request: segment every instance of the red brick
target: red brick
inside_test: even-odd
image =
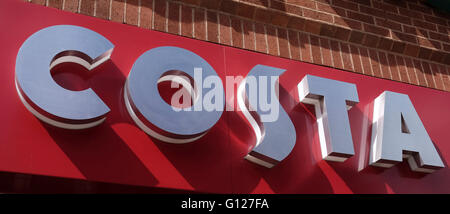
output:
[[[201,7],[209,9],[217,10],[219,9],[222,2],[222,0],[215,0],[213,1],[207,0],[205,1],[201,1],[200,4]]]
[[[207,12],[207,27],[208,41],[219,43],[219,32],[218,19],[218,15],[216,12],[208,11]]]
[[[413,61],[413,65],[415,69],[419,84],[420,85],[426,87],[428,86],[427,81],[425,77],[425,72],[424,72],[420,62],[419,60],[414,59]]]
[[[375,19],[376,25],[380,26],[385,27],[392,30],[402,31],[402,27],[401,24],[392,21],[387,19],[379,18],[377,18]]]
[[[399,15],[390,13],[385,13],[383,17],[381,18],[384,18],[398,22],[409,25],[411,25],[411,18],[409,17]]]
[[[242,48],[243,46],[243,32],[241,23],[241,19],[239,19],[233,16],[231,16],[232,37],[232,45],[235,47]]]
[[[378,45],[380,38],[379,36],[368,34],[366,34],[364,39],[362,43],[363,45],[367,47],[376,48]]]
[[[157,30],[162,31],[166,31],[166,12],[167,8],[166,1],[164,0],[154,0],[154,29]]]
[[[303,30],[305,27],[305,19],[298,17],[291,17],[288,23],[287,27],[291,29],[298,30]]]
[[[367,15],[380,17],[384,17],[386,13],[385,11],[371,7],[361,6],[360,8],[360,12]]]
[[[271,55],[278,56],[278,44],[277,39],[276,28],[272,26],[268,25],[266,27],[267,40],[268,44],[268,53]]]
[[[124,0],[119,0],[115,1],[115,0],[111,2],[111,20],[116,22],[123,23],[124,19],[124,10],[125,4]]]
[[[349,18],[363,22],[371,24],[374,24],[374,21],[372,16],[365,15],[360,13],[350,12],[352,11],[347,11],[347,14],[348,18]]]
[[[222,2],[220,6],[220,10],[227,13],[232,14],[236,14],[236,10],[239,5],[239,3],[234,1],[226,0],[222,1]]]
[[[445,34],[450,34],[450,28],[445,27],[445,26],[438,25],[438,32]]]
[[[315,4],[315,2],[311,0],[300,0],[302,1],[296,0],[281,0],[287,3],[289,3],[304,7],[310,8],[312,9],[316,9]]]
[[[372,67],[371,69],[370,59],[368,53],[368,49],[363,47],[359,47],[359,51],[362,65],[363,71],[363,73],[367,75],[372,75],[373,77]]]
[[[153,4],[153,0],[143,0],[145,1],[141,1],[141,5],[140,20],[140,27],[147,29],[151,29],[152,27],[152,22]]]
[[[369,54],[369,58],[371,61],[371,65],[372,71],[374,76],[379,77],[383,77],[382,70],[381,72],[378,56],[377,51],[373,50],[374,49],[370,49],[368,50]]]
[[[257,5],[265,7],[268,7],[269,5],[269,1],[271,0],[242,0],[240,1],[247,2]]]
[[[299,36],[301,52],[301,60],[304,61],[308,62],[312,62],[311,50],[310,41],[309,43],[309,38],[308,34],[307,34],[300,32],[299,31]]]
[[[350,0],[351,2],[355,2],[359,4],[363,4],[368,6],[372,6],[371,1],[372,0]]]
[[[32,1],[34,4],[45,5],[46,4],[46,0],[32,0]]]
[[[340,40],[344,41],[348,41],[350,36],[351,31],[347,29],[338,27],[334,36],[334,38]]]
[[[268,52],[267,47],[266,37],[265,30],[265,26],[261,23],[255,23],[255,30],[256,46],[256,50],[259,52],[266,53]]]
[[[112,0],[97,0],[96,7],[96,17],[104,19],[109,19],[110,15],[109,13],[110,11],[110,1]]]
[[[321,27],[322,24],[318,22],[309,20],[305,20],[304,23],[305,21],[304,29],[302,29],[306,32],[308,32],[316,35],[320,33]]]
[[[297,15],[302,16],[303,12],[302,13],[302,8],[295,5],[287,4],[285,6],[285,12],[290,13],[288,14],[293,14]]]
[[[439,70],[441,74],[441,76],[443,80],[444,87],[446,91],[450,91],[450,77],[449,73],[448,73],[450,69],[447,69],[446,66],[440,64],[439,65],[438,64]]]
[[[381,70],[383,77],[389,79],[393,79],[390,68],[388,62],[386,54],[383,52],[378,52],[379,62],[381,66]]]
[[[403,32],[414,35],[415,36],[419,36],[427,38],[429,37],[428,32],[429,31],[425,30],[414,27],[403,25]]]
[[[354,11],[358,11],[358,4],[346,1],[340,0],[333,0],[333,5],[347,9],[354,10]]]
[[[411,58],[406,57],[405,59],[404,57],[405,65],[406,69],[408,74],[410,78],[410,83],[412,84],[419,85],[419,80],[418,80],[416,71],[415,71],[413,63]]]
[[[393,43],[391,51],[396,53],[400,53],[400,54],[404,53],[405,47],[406,49],[406,44],[404,42],[394,41],[394,43]]]
[[[380,49],[384,50],[389,51],[391,50],[393,43],[394,42],[390,39],[386,38],[380,38],[379,42],[378,43],[377,48]]]
[[[172,2],[169,2],[168,15],[168,22],[167,29],[169,33],[175,34],[179,34],[180,30],[180,24],[179,26],[180,20],[180,4]]]
[[[276,0],[271,0],[269,5],[272,9],[284,11],[285,9],[285,5],[287,5],[283,2]]]
[[[368,24],[364,24],[364,31],[367,32],[375,34],[382,36],[388,36],[389,34],[389,30],[385,28],[381,27],[379,27],[372,25]]]
[[[311,35],[310,36],[310,40],[312,55],[313,59],[313,63],[320,64],[322,64],[322,60],[320,48],[319,39],[318,37]]]
[[[206,27],[205,12],[207,12],[203,9],[197,8],[195,8],[194,13],[194,38],[196,38],[202,40],[206,40]]]
[[[320,38],[320,44],[322,56],[323,62],[323,64],[328,66],[333,67],[333,62],[331,52],[330,44],[328,39],[324,38]]]
[[[448,51],[446,52],[450,52],[450,44],[447,44],[443,43],[443,50]]]
[[[412,17],[420,19],[424,19],[423,15],[424,14],[413,10],[402,8],[398,8],[399,10],[399,14],[405,16]]]
[[[79,0],[65,0],[64,5],[64,9],[65,11],[76,12],[78,11]],[[41,1],[45,2],[44,0]]]
[[[406,44],[406,45],[404,53],[406,55],[414,57],[417,57],[420,49],[419,46],[410,44]]]
[[[443,59],[440,63],[447,64],[449,61],[450,63],[450,53],[445,53],[445,55]]]
[[[444,60],[445,54],[445,53],[439,51],[433,50],[431,55],[430,60],[437,62],[440,62]]]
[[[344,69],[340,52],[339,42],[332,40],[330,40],[330,46],[332,51],[332,55],[334,67],[341,69]]]
[[[381,10],[386,11],[393,13],[398,13],[397,8],[397,7],[387,4],[377,1],[372,1],[373,7]]]
[[[344,69],[351,71],[353,71],[354,70],[352,64],[351,54],[349,49],[349,45],[345,43],[340,43],[342,59],[343,59],[343,63]]]
[[[303,16],[310,18],[314,20],[319,20],[331,23],[333,23],[333,17],[331,15],[324,13],[312,10],[307,9],[303,9]]]
[[[278,36],[279,48],[280,56],[286,58],[290,58],[290,55],[288,37],[287,30],[279,28],[277,30]]]
[[[182,21],[181,27],[181,31],[182,35],[190,37],[193,37],[193,22],[192,24],[193,16],[193,8],[188,6],[182,5],[181,4],[182,9],[181,14],[181,23]]]
[[[255,50],[255,38],[253,22],[245,20],[243,20],[243,24],[244,42],[244,48],[247,49],[251,50]]]
[[[231,45],[231,24],[230,17],[227,15],[223,14],[219,14],[219,21],[220,34],[219,36],[221,45],[222,44]]]
[[[361,61],[358,48],[356,46],[350,45],[351,56],[352,58],[354,69],[355,72],[360,73],[364,73],[363,70],[361,63]]]
[[[407,8],[407,6],[406,1],[390,0],[382,0],[385,2],[392,5],[400,7]]]
[[[396,60],[394,55],[390,54],[387,55],[388,61],[388,62],[392,77],[392,80],[401,81],[400,73],[399,72],[397,66]]]
[[[236,15],[250,19],[252,19],[254,15],[255,11],[255,7],[251,5],[241,3],[236,9]]]
[[[187,4],[193,5],[200,6],[201,2],[201,0],[178,0]]]
[[[446,20],[435,16],[425,15],[424,16],[425,20],[432,23],[436,24],[445,25],[443,26],[447,25],[447,21]]]
[[[272,17],[272,11],[270,11],[264,8],[256,8],[255,11],[254,16],[254,20],[260,22],[267,23],[271,23]]]
[[[413,25],[419,27],[433,31],[437,31],[437,29],[436,25],[431,23],[422,21],[420,20],[414,19],[413,21]]]
[[[139,1],[137,0],[127,0],[126,5],[126,12],[125,23],[136,26],[138,25],[139,15]]]
[[[428,63],[423,61],[422,60],[422,65],[426,80],[427,80],[428,85],[429,86],[427,87],[436,88],[435,81],[433,75],[433,74]]]
[[[441,75],[440,71],[437,65],[433,63],[430,63],[431,72],[433,73],[434,78],[436,86],[436,88],[441,90],[445,90],[445,85],[444,87],[443,79]]]
[[[48,0],[48,6],[51,7],[59,9],[62,9],[63,1],[64,0]]]
[[[91,16],[95,15],[94,14],[95,0],[82,0],[80,6],[80,13],[83,14]]]
[[[347,27],[352,29],[361,30],[362,30],[362,23],[358,21],[353,20],[342,17],[336,16],[334,16],[334,23],[341,26]]]
[[[365,35],[367,35],[358,31],[351,31],[349,40],[350,42],[358,44],[362,44],[365,39]]]
[[[281,12],[274,12],[270,14],[272,14],[271,21],[270,23],[274,25],[279,26],[285,27],[287,26],[289,22],[290,16],[287,15]]]
[[[334,38],[338,27],[334,25],[325,24],[321,24],[320,35],[332,38]]]
[[[429,14],[432,14],[432,10],[428,7],[427,7],[420,5],[412,3],[408,3],[408,8],[412,10],[418,11]]]
[[[443,34],[432,32],[430,30],[429,34],[430,38],[436,40],[444,42],[450,43],[450,39],[448,34]]]
[[[345,9],[337,7],[334,7],[328,3],[321,3],[317,2],[317,10],[320,11],[332,14],[339,16],[345,16]]]
[[[419,48],[419,53],[418,57],[422,59],[429,59],[431,56],[432,51],[430,49],[422,47]]]
[[[288,32],[288,36],[290,48],[290,52],[291,58],[297,60],[301,60],[300,57],[300,49],[299,45],[298,32],[290,30]]]
[[[424,38],[417,37],[419,45],[422,46],[432,48],[441,49],[442,47],[441,48],[441,44],[440,42],[428,39],[424,39]]]
[[[403,33],[394,31],[392,31],[392,35],[393,39],[398,40],[399,40],[412,43],[415,44],[417,44],[418,43],[416,38],[417,37],[409,34],[407,34]]]
[[[410,83],[410,78],[405,66],[404,62],[402,57],[397,55],[395,59],[396,60],[397,68],[400,74],[401,79],[403,82]]]

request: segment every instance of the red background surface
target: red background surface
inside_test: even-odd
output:
[[[284,59],[125,25],[11,0],[0,1],[0,93],[2,109],[0,113],[0,171],[78,179],[114,183],[220,193],[450,193],[450,171],[447,167],[450,160],[450,119],[450,93],[366,76],[315,65]],[[157,46],[178,46],[197,53],[211,64],[225,83],[225,75],[246,75],[254,65],[260,64],[282,68],[288,70],[279,78],[282,88],[280,94],[282,105],[291,117],[297,133],[297,142],[291,154],[274,168],[268,169],[243,160],[252,144],[253,133],[239,112],[225,112],[217,124],[201,139],[190,144],[177,145],[160,142],[148,136],[136,126],[128,115],[123,101],[122,90],[126,78],[135,60],[144,52]],[[70,65],[55,74],[56,81],[72,89],[92,88],[111,109],[106,121],[98,127],[81,131],[63,130],[43,123],[26,110],[19,98],[14,86],[15,59],[21,44],[33,33],[43,28],[59,24],[70,24],[89,28],[103,35],[115,45],[111,60],[89,73],[78,66]],[[431,174],[413,173],[405,162],[388,169],[367,167],[371,132],[372,101],[385,90],[408,94],[421,118],[446,167]],[[360,102],[349,111],[349,115],[356,154],[344,163],[334,163],[321,160],[315,118],[308,108],[298,103],[296,86],[306,73],[357,84]],[[81,73],[67,72],[68,68],[76,69]],[[226,97],[228,103],[235,98]]]

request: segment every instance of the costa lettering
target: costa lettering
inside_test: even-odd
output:
[[[203,137],[220,119],[225,108],[225,88],[213,67],[203,58],[190,50],[171,46],[163,46],[148,50],[136,59],[123,87],[124,104],[129,114],[138,127],[149,135],[164,142],[180,144],[193,142]],[[22,45],[17,55],[15,77],[17,91],[22,102],[31,113],[44,122],[65,129],[86,129],[101,124],[106,118],[110,109],[91,88],[81,91],[72,91],[59,86],[53,79],[49,71],[56,65],[67,62],[77,63],[91,70],[109,59],[115,46],[103,36],[91,30],[81,27],[69,25],[58,25],[42,29],[30,36]],[[374,100],[374,107],[369,165],[380,167],[390,167],[406,158],[412,170],[430,173],[444,165],[408,95],[389,91],[385,91]],[[256,135],[255,145],[247,154],[246,159],[257,164],[270,168],[282,161],[289,155],[294,147],[297,135],[294,123],[278,101],[278,77],[284,73],[284,69],[260,64],[253,67],[245,78],[240,79],[237,96],[238,107]],[[357,88],[355,84],[310,75],[306,75],[298,84],[299,102],[314,105],[317,120],[322,158],[328,161],[343,162],[355,154],[350,125],[347,111],[359,101]],[[192,98],[192,105],[185,107],[174,107],[164,101],[158,92],[157,84],[163,81],[173,81],[189,89],[187,94]]]

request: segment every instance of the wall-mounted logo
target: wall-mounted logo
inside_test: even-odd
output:
[[[189,143],[201,138],[219,121],[224,110],[233,111],[233,108],[225,108],[225,94],[234,94],[234,87],[224,88],[222,81],[214,69],[205,59],[193,52],[182,48],[165,46],[154,48],[142,54],[135,62],[124,85],[125,106],[137,126],[150,136],[168,143]],[[109,108],[91,89],[80,91],[72,91],[59,86],[53,79],[49,71],[56,65],[66,62],[77,63],[90,70],[109,59],[113,50],[113,44],[100,34],[85,28],[68,25],[60,25],[45,28],[33,34],[22,45],[17,56],[16,65],[16,86],[20,99],[28,110],[42,121],[61,128],[70,129],[83,129],[95,126],[103,122],[106,118]],[[285,69],[256,64],[245,77],[226,77],[226,81],[240,79],[237,89],[237,102],[239,109],[250,125],[256,137],[254,146],[245,158],[250,161],[270,168],[286,158],[294,148],[297,134],[292,121],[279,102],[279,78]],[[385,91],[374,102],[372,140],[370,152],[370,165],[382,167],[390,167],[406,158],[412,170],[429,173],[444,166],[408,95]],[[303,103],[314,105],[318,128],[320,144],[323,160],[342,162],[355,154],[352,139],[348,110],[359,102],[357,87],[353,84],[310,75],[306,75],[298,84],[299,99]],[[185,88],[184,92],[176,93],[170,104],[165,101],[158,92],[158,83],[169,81]],[[189,101],[189,105],[179,105],[180,96]]]
[[[109,59],[113,49],[113,44],[100,34],[85,28],[66,25],[45,28],[31,35],[22,45],[18,53],[16,61],[16,74],[15,78],[17,90],[22,101],[29,111],[33,113],[38,118],[45,122],[58,127],[70,129],[82,129],[92,127],[102,123],[105,119],[107,114],[110,110],[91,88],[83,91],[74,91],[68,90],[58,85],[51,76],[50,69],[59,64],[65,62],[73,62],[79,64],[90,70]]]

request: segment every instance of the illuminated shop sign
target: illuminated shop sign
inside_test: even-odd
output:
[[[278,78],[284,73],[284,69],[260,64],[253,67],[245,77],[226,77],[226,88],[212,66],[202,57],[187,49],[171,46],[162,46],[148,50],[136,59],[123,87],[124,104],[129,114],[139,128],[149,135],[161,141],[176,144],[193,142],[203,137],[221,118],[223,111],[241,111],[250,125],[256,137],[255,145],[246,156],[247,160],[270,168],[286,158],[294,148],[297,136],[293,122],[278,101],[279,95]],[[15,79],[17,91],[22,102],[31,113],[41,120],[54,126],[67,129],[85,129],[101,124],[106,118],[110,109],[91,88],[81,91],[71,91],[60,86],[53,80],[50,71],[56,65],[67,62],[77,63],[91,70],[109,59],[115,46],[103,36],[91,30],[81,27],[69,25],[58,25],[42,29],[30,36],[22,45],[17,55]],[[369,163],[374,166],[390,167],[406,158],[412,170],[430,173],[444,165],[408,95],[384,90],[374,101],[374,110],[372,122],[372,136]],[[300,102],[313,105],[316,113],[322,158],[328,161],[343,162],[355,154],[348,112],[350,108],[359,102],[357,85],[307,74],[298,84],[298,94]],[[164,101],[158,91],[158,84],[165,81],[170,81],[178,87],[182,86],[185,90],[179,90],[170,104]],[[228,80],[238,83],[237,92],[238,109],[229,108],[225,100],[225,95],[235,88],[229,86]],[[180,107],[179,98],[190,101],[190,105]]]

